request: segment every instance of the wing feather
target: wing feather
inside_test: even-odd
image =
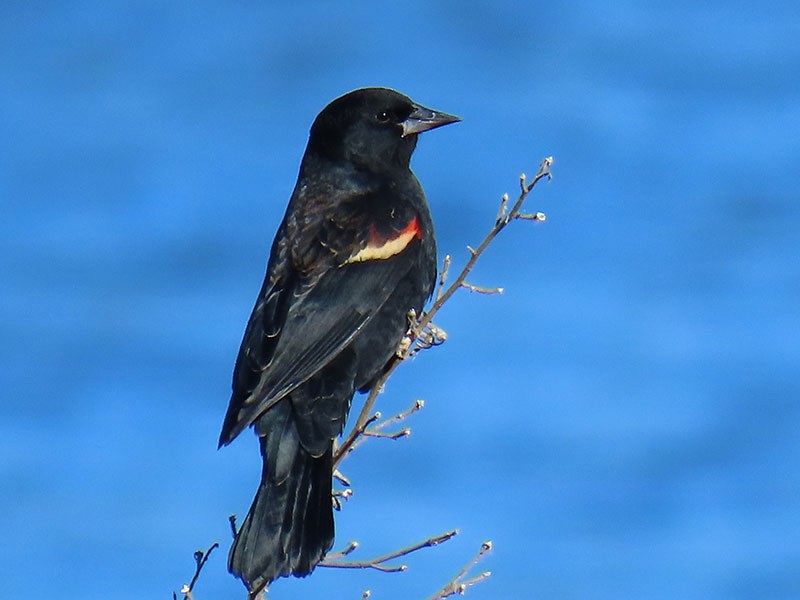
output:
[[[298,222],[289,211],[275,241],[266,279],[248,324],[234,372],[233,392],[220,439],[220,446],[229,443],[260,415],[335,359],[381,308],[415,263],[410,260],[382,260],[419,245],[417,231],[408,239],[409,224],[417,225],[416,213],[394,209],[384,216],[366,208],[386,206],[379,199],[359,197],[357,205],[345,202],[332,218],[311,220],[304,214],[302,234],[286,235]],[[372,260],[352,261],[350,257],[362,255],[370,243],[375,244],[375,231],[388,232],[380,235],[381,245],[397,235],[405,235],[399,252],[379,254]],[[291,246],[290,240],[307,240],[303,246]],[[283,260],[275,260],[279,252]]]

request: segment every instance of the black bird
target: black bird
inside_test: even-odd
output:
[[[273,243],[265,279],[246,329],[233,374],[233,391],[218,444],[226,445],[252,423],[259,437],[264,469],[255,499],[232,545],[227,568],[254,593],[282,575],[304,576],[310,573],[333,545],[334,533],[331,491],[332,441],[341,434],[355,391],[367,392],[389,363],[407,329],[409,309],[420,312],[433,289],[436,276],[436,248],[432,221],[422,188],[408,165],[420,133],[461,119],[420,106],[400,93],[382,87],[355,90],[331,102],[314,121],[294,192]]]

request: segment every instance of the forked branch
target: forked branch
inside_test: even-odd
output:
[[[492,541],[483,542],[479,551],[453,578],[438,591],[426,600],[440,600],[456,594],[461,595],[465,593],[467,588],[487,578],[491,575],[491,571],[485,571],[475,576],[467,578],[470,572],[484,557],[492,548]]]
[[[180,593],[184,595],[182,600],[193,600],[193,596],[192,592],[200,574],[208,559],[212,551],[220,545],[215,542],[206,551],[198,550],[193,555],[196,565],[196,570],[189,584],[184,584],[180,591]],[[177,600],[177,594],[173,592],[173,600]]]
[[[374,421],[373,412],[375,402],[384,385],[400,363],[420,350],[441,343],[446,337],[446,333],[432,323],[432,319],[457,290],[464,288],[483,293],[502,293],[502,288],[484,288],[467,283],[466,279],[480,257],[498,234],[513,220],[545,221],[546,217],[542,212],[528,213],[521,213],[524,202],[537,183],[544,178],[551,179],[550,167],[553,161],[552,156],[543,160],[535,177],[528,183],[525,173],[520,175],[520,194],[509,211],[508,206],[508,194],[502,197],[498,213],[494,224],[477,248],[468,247],[469,257],[465,265],[449,286],[445,287],[447,281],[450,264],[450,256],[445,257],[433,304],[421,316],[412,315],[409,331],[400,346],[398,354],[372,388],[353,427],[341,443],[334,456],[334,467],[338,466],[341,462],[354,448],[358,439],[364,436],[370,423]]]

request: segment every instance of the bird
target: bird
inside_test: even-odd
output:
[[[332,494],[333,442],[342,432],[355,392],[367,392],[390,365],[408,328],[411,309],[419,315],[434,289],[437,270],[436,245],[432,219],[423,188],[409,166],[420,133],[462,120],[456,116],[422,106],[401,93],[386,87],[359,88],[335,99],[320,112],[312,124],[295,187],[271,247],[266,274],[244,334],[233,371],[232,392],[219,439],[221,449],[251,425],[259,439],[263,465],[258,491],[229,551],[228,569],[254,595],[280,577],[309,575],[334,544],[334,530]]]

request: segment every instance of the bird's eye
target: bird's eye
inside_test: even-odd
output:
[[[380,123],[387,123],[391,120],[392,116],[393,116],[391,112],[387,111],[383,111],[379,113],[378,113],[376,117],[377,121]]]

